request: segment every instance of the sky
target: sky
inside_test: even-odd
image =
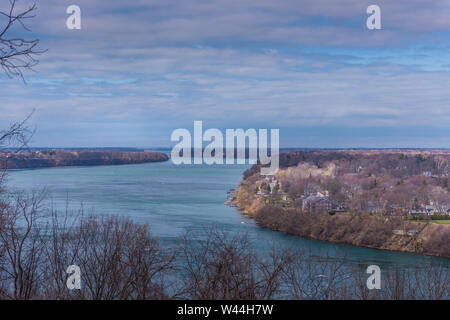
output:
[[[36,72],[25,72],[26,83],[0,74],[0,129],[24,118],[34,110],[30,124],[36,131],[31,145],[43,147],[171,147],[170,134],[179,127],[193,131],[193,120],[203,120],[203,128],[236,129],[280,129],[280,147],[344,148],[349,147],[407,147],[450,148],[450,1],[392,0],[130,0],[113,1],[98,0],[37,0],[37,17],[26,22],[32,33],[15,28],[9,37],[22,36],[41,39],[40,48],[49,50],[40,56]],[[66,26],[66,8],[73,4],[81,7],[81,30],[69,30]],[[368,30],[366,8],[374,3],[381,8],[381,30]],[[21,7],[31,4],[30,0],[18,0]],[[4,9],[8,1],[0,0],[0,8]]]

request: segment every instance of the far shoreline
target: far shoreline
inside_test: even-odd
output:
[[[93,166],[116,165],[137,164],[159,162],[165,162],[169,160],[169,156],[165,153],[157,152],[133,151],[109,150],[87,149],[69,151],[65,150],[47,150],[16,153],[4,152],[0,152],[0,169],[6,170],[35,169],[59,167],[86,167]]]

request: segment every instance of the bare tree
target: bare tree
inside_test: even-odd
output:
[[[27,31],[32,31],[26,26],[25,22],[30,19],[35,17],[35,12],[37,9],[36,3],[23,10],[18,10],[16,0],[9,0],[9,7],[5,10],[0,10],[0,24],[5,24],[0,27],[0,65],[8,77],[20,77],[24,80],[23,73],[26,70],[33,70],[33,67],[39,63],[37,56],[46,50],[38,50],[39,39],[26,39],[21,37],[17,37],[11,34],[16,25]]]
[[[448,173],[449,167],[449,163],[448,159],[443,156],[438,156],[434,158],[434,163],[435,161],[436,168],[439,174],[444,175],[447,173]]]
[[[172,263],[175,257],[161,248],[157,240],[151,237],[147,225],[138,225],[127,219],[115,217],[93,216],[81,221],[77,228],[73,229],[71,233],[72,239],[70,260],[63,259],[60,263],[65,266],[71,261],[80,266],[83,277],[83,289],[76,293],[75,298],[97,300],[159,299],[167,298],[168,296],[165,290],[167,273],[172,269]],[[54,248],[55,252],[60,250],[59,246]]]
[[[26,117],[23,121],[14,123],[6,130],[0,132],[0,148],[10,148],[15,149],[14,152],[18,152],[26,147],[32,136],[33,132],[30,128],[27,123],[32,115],[32,113]]]
[[[40,230],[38,223],[42,198],[42,194],[34,194],[30,196],[24,196],[21,194],[12,194],[10,203],[3,203],[0,214],[0,218],[4,222],[1,227],[0,238],[0,292],[4,296],[10,299],[18,299],[25,300],[39,297],[40,284],[39,281],[42,275],[42,269],[41,265],[43,254],[43,244],[39,236]]]
[[[39,62],[36,57],[46,51],[38,50],[39,39],[27,39],[11,35],[16,26],[20,27],[27,31],[32,31],[26,26],[25,22],[30,19],[35,17],[35,12],[37,8],[36,4],[32,4],[25,9],[18,9],[17,0],[8,0],[8,8],[4,9],[0,8],[0,65],[8,77],[20,76],[24,81],[23,70],[33,70],[33,67]],[[8,147],[15,147],[17,152],[27,145],[31,138],[32,134],[27,125],[27,122],[33,113],[31,113],[24,121],[14,123],[7,129],[3,131],[0,130],[0,149]],[[0,172],[0,191],[5,174],[6,164],[8,156],[0,154],[0,170],[5,169]]]
[[[224,230],[206,229],[206,239],[195,239],[195,235],[186,235],[182,247],[182,277],[183,289],[179,295],[184,298],[206,300],[228,299],[237,300],[248,299],[252,300],[271,299],[280,298],[282,289],[282,277],[285,267],[291,262],[291,257],[288,252],[281,252],[277,253],[273,250],[264,258],[258,256],[250,247],[249,238],[245,235],[230,236]]]
[[[293,254],[293,258],[291,263],[286,265],[283,280],[288,290],[288,297],[292,299],[307,300],[325,300],[344,299],[349,297],[348,286],[349,282],[348,280],[351,276],[349,270],[345,270],[344,265],[347,258],[336,259],[338,258],[327,254],[318,261],[314,261],[311,257],[313,256],[311,252],[296,250]]]
[[[6,130],[0,130],[0,194],[4,189],[4,183],[7,171],[8,161],[11,155],[19,153],[22,150],[27,147],[29,142],[34,134],[34,130],[30,129],[28,125],[28,121],[32,114],[26,117],[23,121],[14,123]],[[7,152],[3,152],[2,149],[5,149],[8,148]]]

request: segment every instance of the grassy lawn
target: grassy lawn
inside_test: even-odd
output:
[[[450,220],[432,220],[431,222],[439,224],[449,224],[450,226]]]

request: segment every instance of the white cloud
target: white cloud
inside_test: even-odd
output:
[[[42,56],[37,75],[27,75],[28,85],[3,78],[0,89],[0,126],[22,118],[35,108],[33,120],[38,126],[37,144],[51,142],[48,133],[60,144],[75,142],[81,145],[103,140],[105,145],[123,142],[151,140],[164,141],[164,134],[168,137],[172,128],[189,125],[193,120],[202,119],[210,126],[281,127],[330,126],[355,127],[447,126],[450,115],[448,104],[450,97],[448,71],[425,72],[413,65],[417,59],[402,66],[398,53],[394,64],[384,57],[390,48],[407,48],[411,45],[432,46],[425,54],[437,57],[447,48],[436,50],[432,43],[449,44],[435,33],[450,28],[450,20],[445,18],[450,5],[443,3],[426,4],[422,1],[379,1],[383,19],[383,32],[370,32],[365,29],[365,9],[370,1],[349,0],[341,1],[272,1],[228,0],[198,1],[134,0],[130,2],[94,1],[79,0],[83,20],[82,31],[70,31],[65,28],[65,8],[70,1],[39,1],[40,11],[32,26],[42,40],[42,46],[50,50]],[[374,54],[368,62],[362,59],[361,50],[373,50]],[[330,25],[315,21],[323,15]],[[323,48],[321,53],[306,49]],[[54,135],[66,131],[67,135]]]

